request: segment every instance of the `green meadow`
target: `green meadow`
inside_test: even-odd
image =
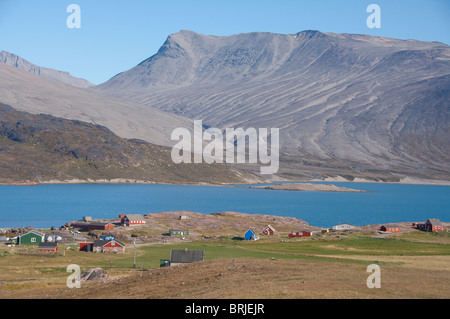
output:
[[[104,254],[78,251],[76,246],[61,245],[57,254],[39,253],[34,246],[0,247],[0,297],[27,290],[33,296],[35,290],[65,287],[67,277],[71,274],[66,271],[68,265],[75,264],[80,266],[81,272],[98,267],[105,269],[111,277],[119,277],[133,275],[136,271],[159,268],[160,259],[169,259],[172,249],[205,250],[205,260],[215,262],[235,260],[254,260],[261,265],[266,261],[294,262],[323,265],[325,269],[337,267],[365,267],[371,264],[376,264],[393,269],[401,270],[409,269],[411,276],[419,276],[428,269],[433,269],[435,276],[447,276],[450,255],[449,234],[445,233],[437,235],[417,232],[412,234],[404,234],[387,238],[376,238],[360,233],[340,235],[330,234],[315,236],[310,238],[289,240],[284,236],[265,237],[258,241],[236,240],[230,237],[223,237],[213,240],[208,239],[173,243],[136,245],[136,250],[132,244],[127,244],[125,254]]]
[[[226,239],[218,241],[188,242],[183,243],[145,246],[136,248],[136,268],[158,268],[160,259],[169,259],[171,250],[174,249],[205,250],[205,260],[244,258],[271,259],[304,259],[356,263],[377,262],[372,257],[399,256],[429,256],[450,255],[450,246],[446,244],[413,241],[402,239],[383,239],[360,236],[352,236],[352,237],[339,240],[331,239],[307,239],[296,241],[270,239],[253,242]],[[98,256],[101,267],[108,268],[126,268],[133,264],[134,258],[134,250],[132,246],[128,246],[125,256]],[[344,258],[358,256],[362,259]],[[93,266],[96,262],[92,261],[88,262]],[[366,261],[363,256],[368,257]]]

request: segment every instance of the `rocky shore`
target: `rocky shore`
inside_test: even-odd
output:
[[[311,191],[332,192],[352,192],[365,193],[369,191],[367,191],[352,189],[344,187],[340,187],[333,185],[320,184],[302,183],[286,183],[282,184],[277,184],[265,186],[250,186],[250,188],[261,189],[275,190],[298,191]]]

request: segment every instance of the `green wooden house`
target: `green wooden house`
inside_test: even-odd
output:
[[[189,230],[172,229],[169,230],[169,235],[172,236],[185,236],[189,235]]]
[[[32,230],[20,236],[18,236],[17,243],[19,245],[32,245],[36,244],[37,245],[45,241],[45,234],[41,232],[34,230]]]

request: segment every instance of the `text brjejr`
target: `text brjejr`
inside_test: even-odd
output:
[[[279,128],[270,128],[270,136],[267,128],[248,128],[245,130],[242,128],[227,128],[223,131],[217,128],[209,128],[204,131],[201,119],[194,122],[193,135],[189,129],[183,128],[178,128],[173,131],[170,140],[179,142],[173,148],[171,154],[173,162],[177,164],[184,163],[205,163],[210,164],[214,163],[243,164],[247,163],[252,164],[260,163],[267,166],[261,166],[260,170],[261,174],[274,174],[278,172],[279,166]]]

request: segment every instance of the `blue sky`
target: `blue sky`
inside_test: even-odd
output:
[[[450,0],[312,0],[308,1],[298,0],[167,0],[130,0],[126,1],[102,0],[0,0],[0,49],[14,53],[38,65],[70,72],[73,76],[82,77],[96,84],[100,84],[118,73],[133,67],[143,60],[155,54],[168,35],[184,29],[206,34],[225,35],[257,31],[280,33],[293,33],[311,29],[326,32],[366,34],[404,39],[414,39],[426,41],[437,41],[450,44]],[[72,3],[81,6],[81,29],[69,29],[65,23],[69,14],[65,9]],[[369,29],[365,23],[369,15],[366,11],[367,6],[373,3],[381,7],[381,29]]]

